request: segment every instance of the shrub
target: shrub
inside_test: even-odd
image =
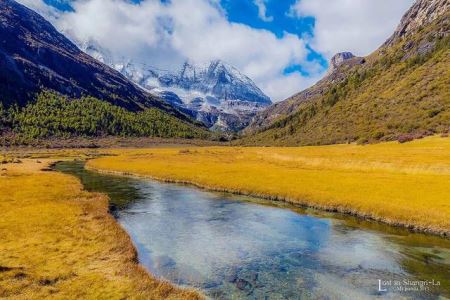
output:
[[[398,142],[400,143],[404,143],[409,142],[414,140],[414,135],[410,134],[403,134],[398,137]]]

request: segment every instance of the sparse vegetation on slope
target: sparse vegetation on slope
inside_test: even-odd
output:
[[[157,109],[151,108],[138,112],[130,112],[125,109],[91,97],[87,97],[79,99],[71,99],[52,92],[44,92],[38,95],[36,102],[29,104],[23,108],[12,107],[7,110],[0,105],[0,124],[0,128],[6,135],[2,144],[17,142],[21,143],[36,139],[43,139],[52,137],[67,138],[73,137],[114,136],[181,138],[208,138],[210,135],[206,128],[198,127],[190,123],[184,122]],[[11,131],[8,135],[7,132],[9,128]]]
[[[0,298],[31,299],[202,299],[200,295],[193,291],[183,290],[172,285],[152,278],[144,269],[137,265],[136,252],[128,236],[108,213],[108,199],[103,195],[85,192],[76,178],[54,172],[38,171],[48,163],[46,159],[39,163],[35,160],[25,160],[19,164],[3,164],[0,179]]]
[[[98,170],[147,176],[170,181],[191,183],[207,188],[284,200],[309,206],[351,213],[393,224],[401,225],[429,232],[450,234],[450,208],[449,204],[450,186],[450,138],[431,137],[405,144],[394,142],[363,146],[355,145],[343,145],[290,148],[255,148],[217,147],[177,149],[153,149],[129,151],[118,150],[113,152],[119,156],[101,158],[89,161],[87,167]]]
[[[406,140],[438,133],[448,133],[450,128],[450,44],[448,14],[416,33],[388,47],[383,47],[365,59],[365,63],[356,65],[351,68],[339,71],[346,73],[344,81],[330,82],[324,92],[318,94],[299,104],[295,112],[287,116],[282,117],[265,128],[260,129],[259,134],[250,134],[238,143],[250,145],[310,145],[355,142],[362,143],[395,140]]]

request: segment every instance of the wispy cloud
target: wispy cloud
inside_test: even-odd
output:
[[[257,6],[258,10],[258,14],[259,18],[265,22],[272,22],[273,20],[273,16],[268,16],[267,13],[266,0],[254,0],[254,4]]]

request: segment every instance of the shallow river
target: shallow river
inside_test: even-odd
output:
[[[180,285],[198,288],[213,299],[434,299],[440,296],[450,298],[450,240],[409,232],[405,230],[338,214],[326,213],[275,202],[221,193],[214,193],[183,185],[168,184],[128,177],[104,175],[84,170],[82,162],[64,162],[57,165],[55,169],[79,177],[87,190],[107,193],[111,199],[112,210],[118,221],[130,235],[138,251],[140,261],[150,272]]]

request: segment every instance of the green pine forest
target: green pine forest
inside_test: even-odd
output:
[[[125,109],[91,97],[85,97],[78,99],[72,99],[50,91],[43,91],[37,97],[36,101],[28,103],[25,107],[12,106],[6,109],[0,101],[0,131],[3,138],[2,144],[8,143],[25,144],[31,141],[39,139],[44,139],[52,137],[61,138],[115,136],[177,138],[191,139],[196,138],[203,139],[210,138],[210,133],[204,128],[180,120],[155,108],[151,108],[138,112],[131,112]]]

